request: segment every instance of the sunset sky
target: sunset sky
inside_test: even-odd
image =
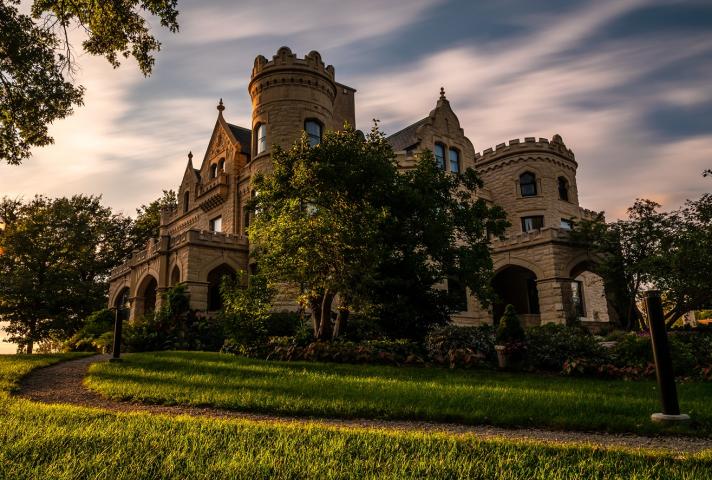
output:
[[[229,122],[249,127],[250,105],[247,84],[255,55],[272,56],[281,45],[288,45],[300,56],[318,49],[327,63],[335,65],[337,80],[357,89],[357,128],[368,129],[375,117],[389,134],[426,115],[435,103],[442,85],[477,152],[513,138],[561,136],[579,160],[578,182],[582,207],[606,211],[609,218],[620,217],[636,197],[649,197],[671,208],[712,188],[700,172],[712,166],[712,6],[711,2],[645,1],[526,1],[364,0],[349,2],[317,1],[179,1],[179,34],[156,30],[163,43],[152,78],[144,79],[130,60],[114,71],[105,59],[82,55],[77,80],[86,86],[85,106],[51,128],[56,144],[36,151],[21,167],[0,163],[0,195],[28,198],[37,193],[53,196],[81,193],[102,194],[106,205],[132,215],[136,207],[157,197],[163,188],[175,188],[180,180],[189,150],[202,159],[217,113],[216,102],[223,97]]]

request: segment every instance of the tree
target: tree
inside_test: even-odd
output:
[[[247,355],[254,353],[254,349],[265,346],[268,334],[267,323],[270,319],[272,303],[276,290],[268,281],[264,275],[256,274],[250,275],[245,285],[245,275],[243,271],[239,278],[234,281],[226,277],[221,284],[221,293],[223,300],[223,321],[228,339],[240,354]]]
[[[137,216],[132,225],[130,237],[131,249],[141,249],[145,248],[147,242],[151,239],[158,238],[159,232],[161,212],[164,209],[173,209],[177,208],[177,199],[176,192],[172,190],[163,190],[162,196],[147,205],[142,205],[136,210]]]
[[[431,152],[426,151],[417,158],[415,168],[398,176],[397,187],[389,199],[391,215],[387,219],[382,243],[387,246],[379,263],[377,279],[373,295],[382,326],[390,336],[420,338],[435,324],[445,324],[451,314],[465,309],[466,287],[486,307],[491,300],[493,293],[491,287],[493,269],[490,251],[490,237],[501,236],[508,225],[504,211],[498,207],[490,207],[476,193],[484,185],[473,169],[469,168],[460,174],[451,174],[439,168]],[[448,289],[436,288],[446,281]]]
[[[660,205],[652,201],[638,199],[628,210],[628,219],[605,224],[601,214],[596,220],[580,222],[572,233],[572,238],[587,246],[598,259],[598,272],[605,280],[608,292],[613,294],[614,304],[624,327],[630,330],[639,327],[642,315],[637,306],[643,289],[654,288],[661,290],[667,323],[670,327],[684,312],[703,308],[712,304],[712,241],[712,195],[704,194],[700,199],[687,201],[682,208],[669,212],[659,212]]]
[[[31,148],[49,145],[54,141],[48,132],[48,124],[72,114],[74,106],[82,105],[84,88],[70,81],[76,68],[75,57],[68,33],[76,25],[86,35],[81,47],[89,54],[104,56],[115,68],[120,65],[119,56],[133,57],[144,75],[150,75],[155,61],[153,54],[160,50],[160,44],[151,33],[145,13],[158,17],[161,25],[173,32],[178,31],[176,0],[131,0],[99,2],[90,0],[34,0],[29,15],[20,13],[17,7],[19,0],[0,1],[0,157],[10,164],[18,164],[30,156]]]
[[[86,316],[105,305],[106,282],[110,269],[118,265],[127,254],[127,240],[131,220],[111,212],[100,204],[100,197],[78,195],[71,198],[50,199],[39,195],[29,202],[19,204],[15,201],[4,199],[0,203],[0,212],[12,211],[11,215],[5,214],[6,227],[0,238],[0,320],[10,322],[6,330],[14,341],[24,347],[32,354],[34,343],[54,337],[67,338],[77,330]]]
[[[285,283],[299,286],[301,290],[300,302],[310,309],[315,338],[322,339],[332,338],[332,308],[335,298],[339,298],[339,312],[335,326],[336,336],[341,331],[351,309],[364,299],[364,294],[374,275],[382,247],[380,230],[388,213],[384,202],[388,192],[393,190],[397,174],[392,152],[382,133],[375,127],[366,138],[349,127],[340,132],[327,132],[319,145],[311,148],[305,135],[288,152],[275,146],[272,153],[273,174],[256,176],[253,185],[257,194],[252,204],[257,214],[248,234],[260,269],[272,283]]]

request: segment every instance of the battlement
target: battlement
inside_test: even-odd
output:
[[[277,52],[269,62],[263,55],[258,55],[255,59],[251,77],[253,80],[257,77],[264,74],[284,70],[302,70],[319,74],[327,78],[333,82],[335,77],[334,67],[331,65],[325,66],[320,54],[316,51],[309,52],[303,59],[294,54],[289,47],[283,46]]]
[[[542,153],[555,154],[565,159],[575,162],[575,156],[572,150],[566,147],[560,135],[555,134],[551,140],[544,138],[526,137],[522,140],[518,139],[513,139],[506,143],[500,143],[494,148],[488,148],[475,154],[475,160],[476,164],[488,163],[506,157],[528,153]]]

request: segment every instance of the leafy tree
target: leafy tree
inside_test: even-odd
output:
[[[176,0],[129,0],[100,2],[89,0],[33,0],[29,15],[20,13],[17,7],[19,0],[0,1],[0,132],[0,158],[11,164],[18,164],[30,156],[30,148],[44,146],[54,142],[48,131],[48,124],[72,114],[74,106],[81,105],[84,91],[83,86],[72,83],[71,78],[76,67],[74,51],[69,39],[69,32],[74,26],[79,27],[85,36],[81,46],[88,54],[104,56],[115,68],[120,65],[119,56],[135,58],[143,75],[150,75],[155,61],[153,54],[160,49],[160,44],[150,31],[148,20],[144,17],[145,13],[158,17],[161,25],[173,32],[178,31]]]
[[[177,206],[177,199],[176,192],[172,190],[163,190],[162,196],[147,205],[142,205],[136,210],[137,216],[132,225],[131,229],[130,240],[132,249],[137,249],[142,250],[150,239],[158,238],[161,212],[164,209],[175,209]]]
[[[504,313],[499,323],[496,334],[496,340],[497,344],[504,345],[511,343],[525,340],[526,336],[514,306],[510,304],[506,306]]]
[[[670,212],[659,212],[660,205],[650,200],[637,200],[628,211],[628,219],[605,224],[601,216],[593,221],[581,221],[573,233],[573,238],[585,244],[599,259],[599,271],[614,296],[617,312],[623,320],[623,326],[631,329],[638,328],[642,315],[637,306],[642,289],[655,288],[661,290],[668,327],[687,311],[704,308],[712,304],[712,277],[709,273],[712,269],[712,194],[704,194],[700,199],[687,201],[683,208]]]
[[[251,354],[254,348],[266,344],[268,333],[267,323],[271,315],[272,302],[277,290],[269,284],[267,279],[264,275],[256,274],[250,275],[245,286],[244,281],[245,276],[244,271],[238,280],[224,279],[220,289],[224,303],[223,312],[225,329],[229,342],[233,344],[241,354]]]
[[[78,195],[71,198],[50,199],[39,195],[29,202],[20,204],[4,198],[0,204],[0,211],[11,212],[5,219],[7,224],[0,240],[0,320],[10,322],[6,329],[13,341],[25,347],[28,353],[32,352],[34,343],[53,337],[64,339],[72,335],[86,316],[105,305],[106,281],[110,269],[118,265],[127,253],[127,238],[130,220],[112,212],[100,204],[100,197]]]
[[[395,190],[389,194],[390,214],[386,220],[381,242],[384,246],[378,268],[377,280],[372,295],[383,329],[393,337],[422,338],[434,324],[445,324],[452,313],[463,310],[466,286],[485,307],[492,298],[491,281],[493,273],[489,237],[502,235],[508,224],[503,210],[498,207],[489,207],[483,199],[477,197],[477,190],[483,186],[482,181],[471,168],[454,175],[439,168],[431,152],[427,151],[420,155],[414,168],[398,176]],[[448,282],[448,290],[435,288],[444,281]]]
[[[339,132],[327,132],[319,145],[311,148],[305,136],[288,151],[275,147],[272,154],[274,170],[271,175],[257,175],[253,184],[257,193],[253,205],[257,214],[249,232],[260,269],[274,284],[282,282],[301,286],[300,302],[310,309],[315,338],[326,339],[339,334],[351,309],[364,299],[364,294],[375,273],[383,245],[380,230],[388,213],[385,201],[395,185],[397,174],[392,152],[382,133],[375,127],[366,138],[349,127]],[[339,309],[334,332],[332,332],[332,306],[338,295]]]

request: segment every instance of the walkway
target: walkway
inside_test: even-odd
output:
[[[109,356],[103,355],[65,362],[34,370],[22,382],[18,396],[43,403],[62,403],[121,412],[141,412],[166,415],[181,415],[225,419],[235,419],[295,425],[318,425],[332,427],[339,427],[426,432],[444,432],[458,434],[474,434],[478,437],[487,439],[500,438],[542,441],[558,443],[581,443],[603,448],[625,447],[666,450],[681,453],[712,449],[712,438],[701,439],[686,437],[648,437],[625,434],[614,434],[534,429],[511,429],[498,427],[412,421],[287,417],[264,414],[256,414],[208,407],[168,406],[112,401],[84,387],[83,380],[91,363],[108,360]]]

